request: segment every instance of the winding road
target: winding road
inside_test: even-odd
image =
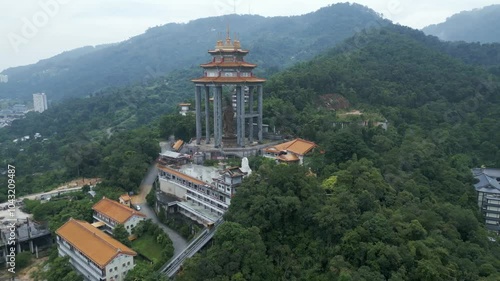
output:
[[[172,241],[174,249],[174,256],[180,254],[183,250],[187,248],[188,244],[186,240],[180,235],[175,231],[170,228],[164,224],[160,222],[153,209],[147,204],[145,199],[146,195],[150,192],[153,184],[157,176],[157,171],[156,164],[153,164],[149,169],[142,182],[140,188],[140,193],[132,198],[133,204],[141,206],[141,212],[162,228]]]

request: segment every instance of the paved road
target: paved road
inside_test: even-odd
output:
[[[67,188],[66,189],[54,190],[46,192],[42,192],[34,194],[27,195],[17,198],[20,200],[24,199],[35,200],[40,199],[38,198],[42,195],[56,195],[60,192],[62,193],[67,192],[78,191],[82,189],[82,186],[79,187]]]
[[[174,256],[178,255],[180,253],[186,248],[188,244],[186,240],[180,235],[175,231],[165,225],[159,221],[154,211],[145,203],[141,204],[140,203],[141,208],[141,212],[143,213],[155,223],[161,227],[170,238],[172,240],[174,248]]]
[[[170,238],[172,240],[174,249],[174,255],[181,253],[188,245],[187,241],[180,235],[175,231],[165,225],[159,221],[156,215],[152,208],[145,202],[145,197],[151,190],[152,185],[155,180],[157,175],[157,171],[156,164],[153,164],[149,169],[142,182],[140,190],[140,194],[133,199],[137,200],[136,204],[141,205],[141,212],[143,213],[155,223],[161,227]]]

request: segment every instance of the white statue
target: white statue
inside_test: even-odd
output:
[[[248,158],[247,157],[243,157],[242,159],[241,166],[241,171],[247,173],[247,176],[251,175],[252,171],[250,167],[249,166]]]

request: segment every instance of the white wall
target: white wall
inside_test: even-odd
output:
[[[106,280],[110,281],[112,277],[119,281],[124,280],[127,272],[134,268],[135,264],[134,266],[133,256],[132,256],[121,254],[111,261],[106,267]]]

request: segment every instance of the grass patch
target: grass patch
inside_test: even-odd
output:
[[[151,260],[155,263],[156,263],[161,260],[162,248],[162,247],[151,234],[144,234],[144,235],[133,241],[132,242],[132,248],[138,252],[145,256]]]

